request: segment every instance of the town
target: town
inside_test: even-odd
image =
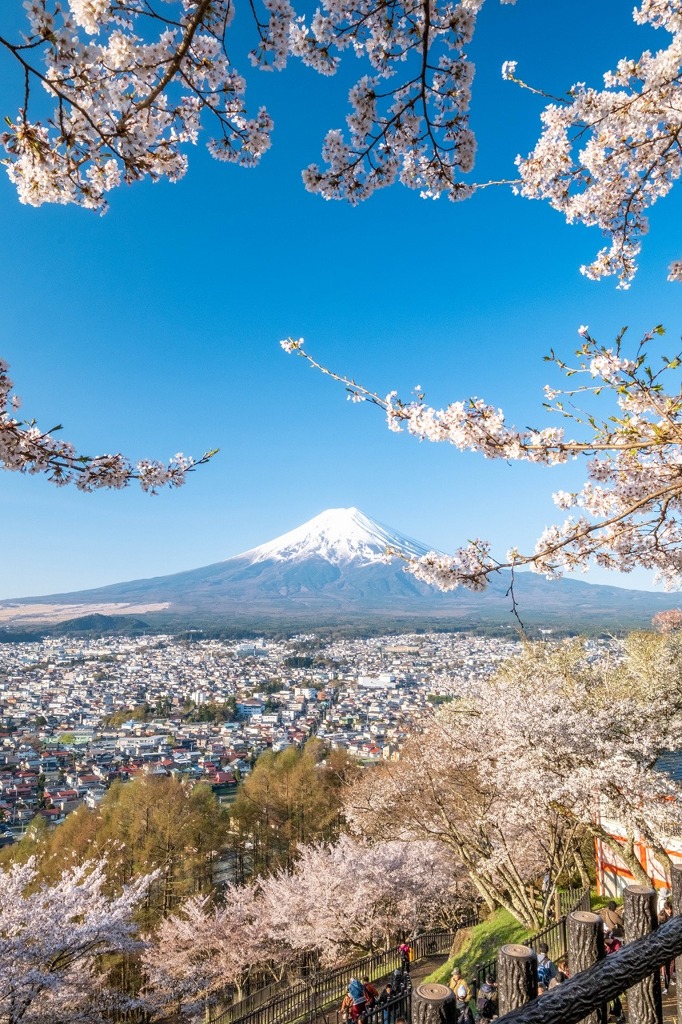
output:
[[[519,648],[517,639],[487,639],[457,633],[409,635],[325,642],[310,634],[279,641],[180,640],[166,635],[141,638],[47,639],[37,643],[0,645],[0,843],[6,845],[21,836],[37,813],[56,824],[79,805],[95,807],[115,780],[128,781],[141,773],[174,774],[209,783],[219,799],[228,800],[263,750],[302,746],[312,735],[366,763],[398,758],[402,742],[435,705],[456,694],[458,680],[486,676]]]

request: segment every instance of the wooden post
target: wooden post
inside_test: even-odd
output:
[[[580,910],[571,912],[567,918],[567,935],[568,969],[571,976],[588,969],[605,957],[604,934],[604,924],[602,918],[597,914]],[[584,1019],[587,1024],[607,1024],[607,1004],[604,1005]]]
[[[644,937],[657,929],[658,924],[657,911],[657,897],[654,889],[643,885],[632,885],[625,888],[624,894],[623,918],[626,944]],[[627,990],[628,1014],[629,1024],[662,1024],[662,1000],[660,980],[660,970],[657,969],[653,974]]]
[[[501,947],[498,953],[497,984],[499,1012],[500,1016],[519,1008],[536,997],[538,992],[537,959],[533,950],[526,946],[518,944],[508,944]]]
[[[682,867],[674,865],[671,870],[671,890],[672,908],[674,916],[682,914]],[[675,961],[677,1005],[677,1015],[678,1021],[682,1021],[682,956],[678,956]]]
[[[412,1024],[454,1024],[457,1018],[456,1002],[454,994],[448,986],[436,983],[425,983],[417,987],[412,993]]]

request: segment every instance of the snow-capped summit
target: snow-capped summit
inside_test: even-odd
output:
[[[249,560],[252,564],[266,561],[295,562],[317,557],[337,566],[352,562],[365,565],[384,561],[387,549],[418,556],[426,553],[428,549],[416,540],[405,536],[371,519],[355,507],[326,510],[300,526],[264,544],[245,552],[236,557]]]

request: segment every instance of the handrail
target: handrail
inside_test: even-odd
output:
[[[614,999],[626,990],[656,972],[664,964],[682,954],[682,915],[678,915],[646,936],[623,947],[617,952],[609,955],[592,967],[573,976],[560,985],[521,1007],[497,1019],[497,1024],[577,1024],[604,1004]]]

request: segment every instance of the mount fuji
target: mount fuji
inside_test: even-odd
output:
[[[431,548],[371,519],[356,508],[327,510],[299,527],[268,542],[220,562],[190,571],[47,597],[0,602],[0,623],[34,625],[90,615],[141,615],[151,624],[159,618],[203,622],[219,620],[235,624],[291,622],[327,624],[369,619],[403,621],[451,620],[458,629],[473,623],[510,622],[509,577],[506,573],[492,579],[488,590],[479,594],[464,590],[444,594],[420,582],[404,571],[400,558],[387,559],[387,549],[419,557]],[[523,619],[553,626],[590,623],[611,628],[647,625],[654,612],[680,604],[678,596],[561,580],[551,582],[532,573],[518,573],[514,590]]]

